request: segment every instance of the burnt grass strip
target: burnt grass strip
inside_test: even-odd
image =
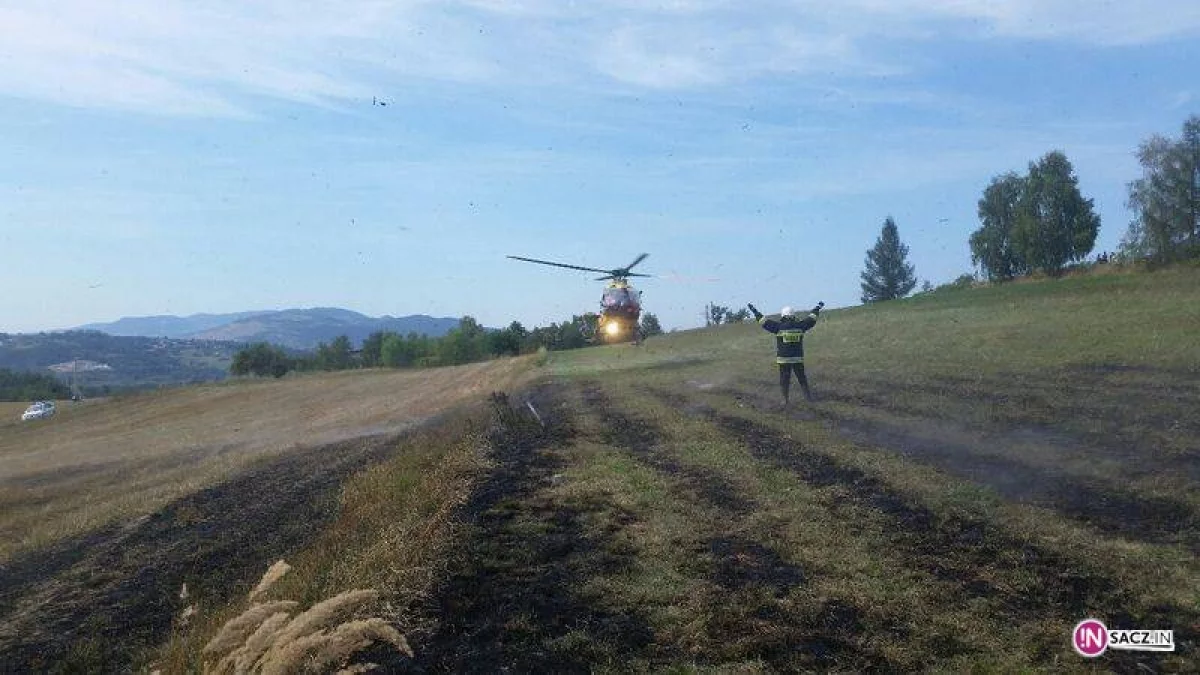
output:
[[[1178,439],[1200,438],[1200,424],[1194,416],[1179,411],[1186,408],[1184,401],[1194,396],[1195,387],[1164,385],[1157,389],[1083,380],[1071,373],[1073,383],[1068,391],[1047,383],[1044,379],[1036,381],[1018,377],[1005,381],[1005,390],[993,382],[991,387],[959,379],[941,378],[925,383],[907,383],[904,391],[936,399],[947,397],[965,398],[1004,412],[1008,421],[991,423],[988,427],[1009,430],[1015,424],[1046,439],[1056,438],[1084,445],[1092,451],[1125,463],[1133,476],[1167,469],[1200,481],[1200,446],[1193,441],[1188,450],[1164,452],[1164,440],[1172,435]],[[822,397],[848,404],[888,410],[924,417],[951,413],[896,400],[879,381],[857,378],[841,379],[827,390]],[[1052,414],[1058,419],[1092,421],[1102,428],[1098,431],[1076,430],[1065,440],[1061,431],[1050,429],[1044,420],[1028,419],[1031,414]],[[1163,414],[1163,401],[1176,401],[1177,414]],[[1053,409],[1046,408],[1048,396],[1057,401]]]
[[[0,569],[0,672],[128,672],[169,634],[174,617],[183,607],[177,596],[186,581],[193,597],[213,606],[228,601],[235,589],[248,588],[270,563],[298,549],[336,514],[337,498],[343,481],[362,467],[385,458],[394,448],[394,438],[362,439],[298,451],[260,464],[231,479],[173,502],[156,513],[123,527],[112,527],[56,545],[46,551],[18,557]]]
[[[930,572],[935,578],[956,584],[967,597],[981,597],[997,604],[1003,618],[1024,624],[1055,616],[1067,622],[1096,614],[1108,616],[1112,625],[1174,626],[1178,643],[1194,646],[1200,634],[1200,611],[1173,604],[1139,608],[1135,598],[1109,577],[1054,552],[1016,538],[991,523],[959,517],[941,518],[859,469],[842,465],[829,456],[803,447],[800,443],[748,419],[706,408],[700,409],[714,424],[744,445],[756,458],[796,474],[804,482],[815,487],[839,486],[851,496],[835,501],[879,511],[891,522],[889,548],[902,554],[910,566]],[[980,573],[989,568],[1018,577],[1030,574],[1037,582],[1017,593],[996,587]],[[1108,665],[1135,667],[1142,657],[1129,654],[1112,654]],[[679,395],[663,391],[664,396],[678,404]],[[1047,652],[1038,656],[1049,659],[1054,655]]]
[[[905,430],[903,426],[849,419],[821,407],[798,407],[788,412],[806,419],[821,419],[833,425],[838,432],[851,440],[898,451],[911,460],[991,488],[1004,498],[1050,508],[1065,517],[1105,533],[1154,544],[1179,544],[1200,552],[1200,521],[1191,505],[1176,499],[1138,495],[1124,487],[1108,481],[1082,479],[1059,471],[1031,466],[1012,458],[983,454],[969,444],[918,436]],[[854,405],[888,409],[878,400],[867,400],[833,391],[821,394],[823,399]],[[718,392],[743,401],[762,397],[739,389],[725,388]],[[673,392],[655,391],[656,396],[671,397],[672,405],[690,405]],[[980,443],[1004,443],[1004,436],[980,439]],[[1053,438],[1042,438],[1042,442],[1053,445]],[[757,401],[759,409],[765,409],[761,401]]]
[[[706,626],[708,643],[704,652],[690,654],[693,662],[707,666],[756,658],[781,671],[812,668],[887,671],[897,669],[881,653],[864,645],[867,630],[860,619],[863,611],[840,600],[828,600],[816,614],[799,616],[781,604],[793,588],[803,585],[807,579],[801,567],[785,560],[775,549],[739,536],[714,536],[689,552],[697,572],[723,591],[705,598],[715,619]],[[585,405],[601,419],[603,443],[626,450],[639,462],[673,479],[700,502],[723,511],[734,524],[759,507],[754,500],[738,495],[734,483],[704,467],[686,466],[656,448],[662,433],[651,423],[616,411],[607,395],[594,384],[585,384],[582,392]]]
[[[1109,481],[1081,478],[1050,469],[1034,467],[1011,458],[980,454],[968,445],[935,441],[906,433],[903,429],[878,423],[868,423],[830,416],[839,432],[852,440],[897,450],[914,461],[939,468],[957,476],[988,486],[1005,498],[1049,508],[1066,517],[1105,533],[1154,544],[1180,544],[1200,552],[1200,524],[1191,506],[1176,499],[1142,496]]]
[[[651,423],[616,412],[607,396],[597,386],[589,385],[583,389],[583,398],[588,407],[599,416],[603,430],[601,434],[604,444],[625,449],[638,461],[661,473],[670,477],[709,505],[731,514],[746,514],[756,507],[754,501],[739,494],[736,487],[728,480],[716,473],[703,467],[684,465],[672,457],[655,449],[661,434]]]
[[[384,664],[392,672],[535,672],[588,673],[598,664],[616,665],[639,656],[653,662],[665,659],[648,623],[636,610],[618,611],[603,607],[597,598],[586,597],[579,588],[588,577],[621,572],[632,563],[633,552],[619,534],[635,518],[607,502],[564,507],[538,494],[564,462],[544,450],[568,444],[574,432],[562,406],[555,403],[553,391],[544,387],[532,395],[545,427],[502,395],[493,395],[495,420],[488,437],[495,468],[470,497],[461,514],[475,529],[451,557],[451,566],[424,612],[434,618],[434,629],[409,635],[416,659]],[[588,517],[599,515],[609,521],[599,534],[587,527]]]
[[[840,599],[828,599],[812,611],[798,611],[787,603],[788,593],[808,582],[807,575],[800,567],[784,560],[776,551],[757,542],[734,536],[713,538],[700,543],[691,551],[698,567],[722,590],[707,598],[713,619],[706,626],[711,652],[696,660],[705,665],[720,665],[724,662],[761,660],[776,671],[813,670],[855,672],[898,672],[900,667],[866,644],[872,630],[864,623],[864,611]]]

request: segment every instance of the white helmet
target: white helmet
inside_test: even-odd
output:
[[[784,306],[780,312],[781,317],[787,317],[794,316],[795,310],[790,306]]]

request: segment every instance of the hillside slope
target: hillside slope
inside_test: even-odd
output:
[[[225,399],[226,387],[201,387],[119,432],[117,419],[95,445],[86,436],[96,425],[77,426],[41,474],[24,452],[52,436],[28,435],[0,448],[25,465],[8,512],[29,533],[0,593],[0,643],[25,656],[48,648],[79,667],[115,660],[176,671],[199,664],[203,644],[244,605],[244,595],[273,554],[295,565],[279,596],[314,601],[352,588],[380,588],[387,599],[379,611],[408,636],[415,659],[373,651],[369,658],[396,672],[654,670],[680,666],[756,672],[808,670],[1087,670],[1070,645],[1070,629],[1084,617],[1099,617],[1112,628],[1173,628],[1174,654],[1106,653],[1094,666],[1122,671],[1190,672],[1200,637],[1200,423],[1193,414],[1200,406],[1200,268],[1178,268],[1153,274],[1117,274],[952,291],[826,314],[806,340],[809,375],[819,400],[779,409],[772,338],[752,324],[683,332],[625,345],[550,354],[546,368],[524,371],[517,361],[411,373],[344,373],[300,394],[301,381],[238,385],[256,394]],[[142,463],[147,486],[160,474],[182,489],[190,464],[173,475],[176,460],[217,468],[241,455],[221,450],[250,430],[282,444],[365,433],[401,416],[390,401],[400,394],[408,411],[450,396],[466,385],[513,392],[492,398],[491,417],[458,418],[423,436],[349,442],[279,454],[288,464],[231,465],[218,489],[189,492],[121,532],[119,545],[57,550],[37,544],[36,514],[48,508],[66,526],[122,491],[116,479],[133,468],[123,450],[134,437],[144,453],[170,437],[175,451]],[[321,406],[264,406],[243,415],[238,405],[296,395],[343,401],[352,388],[357,403],[384,415],[343,411],[321,423]],[[111,642],[31,630],[82,615]],[[184,582],[204,593],[199,617],[181,629],[176,589]],[[105,565],[115,565],[98,591],[82,592]],[[102,450],[111,462],[92,467],[80,457]],[[303,513],[312,527],[296,529],[294,513]],[[154,578],[152,588],[121,581]]]
[[[61,406],[55,418],[29,423],[0,421],[0,673],[76,670],[84,672],[126,672],[132,662],[167,636],[172,623],[172,601],[186,582],[205,604],[222,602],[234,588],[275,558],[303,548],[335,516],[340,488],[352,475],[396,455],[398,440],[461,408],[477,405],[489,392],[519,386],[527,377],[530,359],[507,359],[435,370],[342,372],[272,380],[235,381]],[[372,498],[386,501],[398,494],[389,490]]]
[[[0,483],[4,490],[0,535],[0,562],[16,553],[115,521],[149,513],[163,503],[223,479],[262,457],[362,436],[394,434],[456,404],[512,384],[522,367],[510,360],[429,371],[376,371],[321,374],[279,380],[251,380],[170,390],[80,404],[63,403],[54,419],[24,424],[13,415],[0,421]]]
[[[1114,274],[945,292],[827,314],[806,340],[809,373],[819,401],[780,410],[772,338],[754,325],[720,327],[651,339],[640,349],[625,346],[555,354],[558,432],[532,430],[526,455],[496,446],[505,473],[494,474],[471,516],[472,534],[458,546],[438,594],[423,615],[431,626],[412,639],[419,671],[457,670],[486,662],[517,670],[650,669],[691,663],[747,671],[846,670],[1086,669],[1070,645],[1070,629],[1084,617],[1099,617],[1115,628],[1172,628],[1178,645],[1172,655],[1109,651],[1098,665],[1118,670],[1189,671],[1200,639],[1200,420],[1200,311],[1200,268],[1180,268],[1152,274]]]

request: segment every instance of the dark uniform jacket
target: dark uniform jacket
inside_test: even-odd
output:
[[[803,335],[814,326],[817,321],[817,313],[810,312],[807,316],[802,319],[796,316],[775,318],[763,316],[758,319],[763,329],[775,334],[777,347],[777,364],[803,363]]]

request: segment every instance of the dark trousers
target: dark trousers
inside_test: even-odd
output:
[[[779,379],[783,397],[785,401],[789,398],[789,392],[792,372],[794,372],[797,379],[805,395],[806,399],[811,400],[812,398],[805,372],[804,363],[791,363],[789,364],[778,364],[779,372]]]

